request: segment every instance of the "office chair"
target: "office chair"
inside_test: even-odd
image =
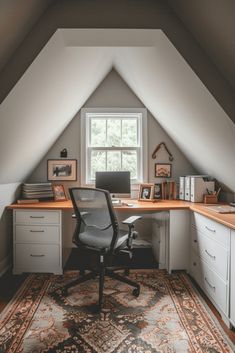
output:
[[[76,221],[76,226],[72,241],[79,247],[84,249],[88,249],[98,254],[99,260],[98,268],[86,274],[84,270],[80,271],[81,277],[63,287],[64,294],[68,295],[68,289],[78,284],[99,276],[99,298],[98,309],[102,309],[103,297],[104,277],[106,275],[112,278],[128,284],[134,287],[133,295],[138,297],[140,292],[140,288],[139,284],[132,281],[126,277],[114,272],[117,268],[113,269],[106,266],[111,254],[111,259],[121,252],[127,252],[132,258],[132,240],[136,238],[137,233],[134,229],[134,222],[141,218],[140,216],[132,216],[122,222],[128,226],[129,230],[128,232],[119,229],[118,222],[114,211],[109,192],[104,190],[91,188],[70,188],[69,191],[73,205]]]

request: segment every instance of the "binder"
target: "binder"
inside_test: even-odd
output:
[[[209,192],[212,194],[215,190],[215,181],[211,180],[207,180],[209,179],[208,175],[207,177],[200,177],[192,176],[191,179],[191,184],[190,201],[193,202],[203,202],[204,195],[209,193],[207,192]]]
[[[180,176],[179,179],[179,199],[181,200],[185,200],[185,176]]]
[[[191,197],[191,176],[185,176],[185,194],[184,198],[186,201],[190,201]]]

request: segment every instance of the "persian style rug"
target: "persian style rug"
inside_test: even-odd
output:
[[[105,297],[104,308],[101,313],[92,312],[92,308],[98,299],[98,280],[92,280],[70,289],[69,294],[66,298],[60,289],[64,284],[74,280],[78,274],[74,271],[66,273],[62,276],[35,274],[28,277],[16,295],[1,315],[0,322],[0,352],[9,353],[19,352],[30,353],[48,352],[109,353],[182,353],[186,352],[195,353],[216,353],[233,352],[232,348],[210,316],[197,292],[186,275],[182,274],[168,275],[164,270],[143,270],[134,272],[129,276],[141,284],[141,295],[137,298],[132,295],[132,290],[128,285],[106,278],[105,285]]]

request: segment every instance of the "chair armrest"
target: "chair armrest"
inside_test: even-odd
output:
[[[128,226],[132,225],[138,220],[142,218],[142,216],[132,216],[128,218],[121,222],[124,224],[128,225]]]
[[[85,216],[89,214],[89,212],[81,212],[81,216]],[[77,218],[75,212],[73,215],[72,213],[72,218]]]

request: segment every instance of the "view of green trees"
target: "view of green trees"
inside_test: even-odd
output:
[[[111,119],[94,118],[96,119],[91,119],[91,128],[90,143],[91,147],[97,148],[91,152],[91,177],[94,178],[96,171],[108,171],[129,170],[133,179],[137,177],[137,154],[136,150],[127,150],[131,147],[137,147],[138,143],[137,120],[136,118],[122,119],[109,118]],[[115,147],[115,149],[109,149],[109,147]],[[104,147],[106,148],[102,150],[98,149]],[[120,147],[120,150],[117,148]]]

